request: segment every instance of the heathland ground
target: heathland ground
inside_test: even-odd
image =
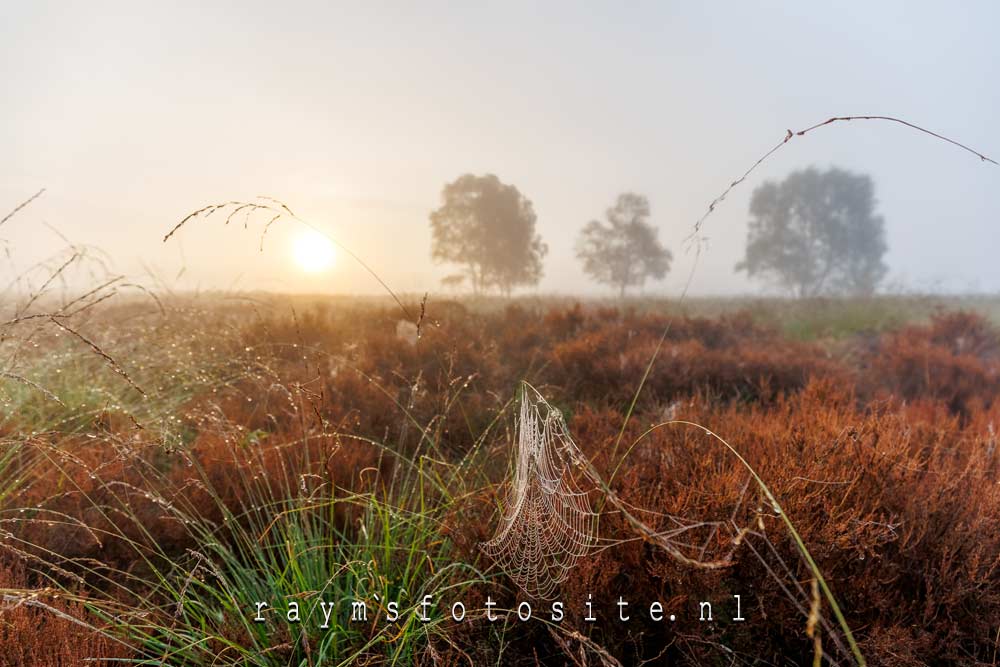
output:
[[[114,658],[169,665],[470,664],[784,664],[853,663],[850,644],[780,513],[794,523],[870,665],[997,664],[1000,635],[1000,471],[1000,300],[992,297],[887,297],[847,300],[711,299],[578,301],[570,298],[491,300],[404,299],[405,312],[388,299],[219,294],[144,298],[5,325],[1,350],[11,365],[0,392],[0,665],[111,664]],[[568,610],[563,623],[548,623],[548,603],[536,604],[538,618],[522,624],[513,612],[490,624],[482,612],[487,595],[509,610],[526,598],[479,549],[497,526],[515,428],[517,391],[527,380],[563,413],[574,439],[619,500],[615,506],[591,483],[591,504],[601,508],[600,548],[580,562],[555,593]],[[349,621],[350,599],[400,601],[400,623]],[[747,623],[698,621],[697,601],[727,603],[740,593]],[[289,602],[301,604],[303,619],[316,619],[320,601],[349,602],[330,624],[286,622]],[[679,422],[697,423],[724,438],[753,468],[781,506],[779,511],[732,453],[700,429]],[[429,593],[439,607],[426,624],[412,614]],[[654,534],[669,534],[674,554],[625,517],[622,506]],[[641,609],[656,600],[677,622],[655,622]],[[581,611],[590,595],[605,619],[587,624]],[[630,623],[618,622],[619,594],[637,609]],[[447,613],[453,600],[462,600],[469,614],[458,624]],[[259,599],[273,604],[267,623],[252,622]]]

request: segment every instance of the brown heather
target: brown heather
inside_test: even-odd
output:
[[[181,441],[166,447],[159,428],[107,406],[73,428],[36,430],[23,414],[8,413],[0,424],[0,437],[25,444],[21,458],[42,457],[45,465],[21,467],[29,478],[4,500],[3,530],[13,534],[0,554],[0,589],[9,590],[55,586],[132,605],[152,603],[122,577],[141,576],[151,565],[136,557],[136,545],[154,541],[163,553],[180,558],[202,546],[163,503],[212,508],[214,500],[189,470],[203,469],[222,505],[235,513],[258,511],[247,499],[308,491],[314,478],[332,482],[338,496],[388,483],[400,465],[371,439],[408,456],[424,449],[422,433],[435,432],[440,456],[454,458],[483,446],[479,491],[463,497],[442,528],[462,559],[489,568],[477,545],[490,537],[513,426],[509,403],[522,378],[540,388],[565,415],[576,440],[607,481],[619,462],[611,457],[629,402],[665,327],[669,332],[617,451],[628,455],[611,485],[655,529],[671,528],[669,515],[750,528],[726,569],[694,569],[641,539],[620,516],[607,507],[599,525],[602,540],[626,540],[584,561],[558,591],[568,610],[565,625],[626,664],[813,664],[814,646],[806,631],[811,575],[778,518],[749,484],[746,471],[701,429],[675,424],[640,437],[653,424],[675,419],[700,423],[725,437],[757,470],[793,521],[839,601],[870,665],[997,665],[1000,627],[1000,400],[1000,333],[972,312],[939,312],[929,320],[876,331],[804,341],[763,325],[747,312],[702,318],[576,305],[550,308],[524,303],[496,309],[432,302],[416,345],[398,335],[398,311],[360,302],[327,304],[298,301],[294,311],[276,301],[265,306],[201,305],[203,331],[185,339],[192,304],[167,304],[166,315],[109,310],[86,328],[143,388],[162,382],[164,370],[143,372],[132,357],[147,347],[184,365],[179,372],[210,364],[222,378],[195,388],[172,412]],[[450,628],[451,642],[432,637],[416,661],[422,664],[600,664],[599,651],[537,623],[514,625],[503,638],[478,618]],[[9,602],[0,616],[0,659],[11,665],[68,665],[129,654],[128,648],[37,606]],[[524,598],[496,573],[464,594],[470,610],[490,594],[511,607]],[[41,596],[43,603],[100,628],[101,622],[76,602]],[[641,607],[659,599],[678,623],[651,623]],[[742,594],[747,624],[734,625],[725,610],[731,594]],[[723,532],[697,532],[705,554],[727,548]],[[698,600],[718,602],[719,622],[709,625],[697,621]],[[603,622],[583,624],[581,609],[590,592]],[[118,513],[95,513],[94,506],[127,508],[134,519],[112,528]],[[633,621],[617,621],[617,595],[632,600]],[[339,504],[336,522],[350,532],[358,518]],[[38,512],[26,520],[7,512],[26,507]],[[846,664],[831,638],[823,648]],[[149,613],[170,617],[166,603]],[[275,628],[275,646],[290,641]]]

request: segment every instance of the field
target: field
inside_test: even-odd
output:
[[[75,314],[5,324],[0,349],[10,371],[0,381],[0,665],[135,664],[202,665],[470,664],[661,664],[726,665],[855,664],[859,653],[872,665],[996,665],[1000,651],[1000,399],[1000,302],[987,298],[882,297],[866,300],[582,301],[568,299],[404,300],[408,316],[387,299],[221,294],[111,300]],[[532,600],[479,547],[492,537],[502,511],[522,380],[558,408],[595,474],[575,476],[600,516],[597,548],[586,554],[554,593],[567,610],[561,623],[549,622],[549,602]],[[351,621],[351,599],[368,599],[368,621]],[[646,611],[653,600],[677,621],[654,621]],[[630,621],[619,621],[619,595],[632,601]],[[698,620],[701,600],[716,608],[713,623]],[[535,618],[518,621],[518,604],[534,602]],[[434,598],[429,622],[418,619],[425,594]],[[384,621],[389,600],[399,602],[399,622]],[[460,623],[449,614],[458,599],[469,611]],[[740,595],[744,623],[732,621],[734,595]],[[323,601],[339,605],[323,628]],[[490,597],[499,621],[488,621],[483,603]],[[589,598],[601,622],[583,619]],[[292,602],[300,605],[300,622],[287,620]]]

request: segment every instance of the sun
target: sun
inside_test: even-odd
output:
[[[333,267],[336,261],[336,249],[331,240],[322,234],[314,230],[306,230],[297,236],[293,241],[292,252],[293,258],[299,268],[306,272],[317,273],[325,271]]]

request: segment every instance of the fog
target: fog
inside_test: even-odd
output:
[[[439,279],[454,270],[431,262],[428,213],[439,204],[442,185],[465,173],[494,173],[532,200],[548,251],[541,285],[521,293],[612,294],[587,280],[573,252],[578,231],[626,190],[648,195],[660,238],[676,257],[666,280],[646,285],[645,294],[679,294],[696,255],[683,242],[711,200],[786,134],[836,115],[879,114],[902,117],[1000,159],[1000,49],[995,34],[1000,8],[997,3],[891,3],[671,5],[493,3],[477,10],[444,3],[396,4],[268,3],[140,7],[135,3],[38,3],[7,3],[0,12],[0,70],[6,95],[0,110],[0,217],[44,186],[46,193],[0,228],[13,276],[74,242],[104,251],[115,271],[175,288],[377,293],[380,285],[343,252],[330,271],[306,273],[289,258],[298,223],[283,220],[269,231],[260,252],[261,220],[194,220],[164,244],[162,237],[188,212],[212,202],[272,195],[362,258],[397,292],[439,291]],[[707,239],[690,289],[695,294],[743,294],[760,289],[732,270],[745,249],[748,200],[755,186],[805,166],[837,166],[872,175],[888,235],[888,291],[997,291],[1000,287],[995,228],[1000,220],[1000,169],[950,145],[895,124],[857,121],[829,126],[788,143],[724,201],[703,227]]]

